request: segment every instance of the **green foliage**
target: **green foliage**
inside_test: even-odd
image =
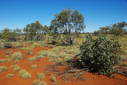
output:
[[[40,80],[44,78],[46,76],[42,73],[38,73],[36,76],[38,80],[39,79]]]
[[[4,43],[5,41],[4,40],[0,40],[0,48],[4,48]]]
[[[33,85],[40,85],[40,81],[38,80],[34,80],[33,83]]]
[[[0,63],[8,62],[10,60],[8,59],[0,59]]]
[[[0,66],[0,72],[3,72],[7,70],[8,68],[5,66]]]
[[[74,34],[78,34],[78,32],[82,32],[80,31],[84,30],[85,26],[84,25],[84,18],[83,16],[79,11],[75,10],[74,11],[69,9],[64,9],[66,10],[61,11],[59,14],[55,15],[55,19],[52,20],[51,25],[51,29],[53,30],[51,30],[53,34],[57,34],[54,36],[57,36],[58,33],[64,33],[65,35],[65,40],[64,44],[68,45],[72,45],[73,44],[74,36],[73,34],[76,33]],[[56,37],[54,38],[56,39]],[[54,43],[56,43],[55,41]]]
[[[41,80],[40,85],[46,85],[48,84],[44,81],[42,81]]]
[[[23,69],[19,71],[19,76],[24,79],[28,79],[31,78],[31,75],[27,70]]]
[[[1,35],[2,36],[0,37],[6,41],[16,41],[16,39],[17,33],[13,31],[9,30],[11,29],[6,28],[2,31]]]
[[[56,82],[57,80],[55,76],[53,75],[52,75],[50,80],[53,82]]]
[[[12,67],[11,68],[15,71],[19,71],[21,69],[19,65],[15,64],[10,66]]]
[[[37,57],[32,57],[28,58],[29,61],[33,61],[37,60]]]
[[[11,59],[17,61],[23,59],[23,56],[21,52],[16,52],[11,55]]]
[[[34,80],[33,83],[33,85],[47,85],[45,81]]]
[[[33,47],[24,47],[21,49],[26,50],[28,51],[28,54],[32,54]]]
[[[120,23],[116,23],[110,26],[101,27],[99,30],[94,32],[95,35],[106,34],[112,34],[116,36],[119,36],[127,33],[127,31],[125,27],[127,26],[127,23],[125,22],[118,22]]]
[[[93,38],[92,40],[92,36],[88,36],[86,40],[83,44],[80,49],[81,49],[81,54],[80,52],[81,56],[80,55],[81,59],[81,62],[83,66],[87,66],[88,67],[90,71],[95,72],[97,72],[101,74],[108,74],[112,73],[114,69],[113,68],[114,65],[118,64],[120,59],[119,55],[120,47],[119,43],[113,40],[111,40],[105,37],[102,37],[102,36],[94,40]]]
[[[42,24],[38,21],[35,22],[31,24],[28,24],[24,29],[25,36],[25,40],[42,40],[43,38],[42,34],[43,36],[46,32],[47,34],[48,29],[49,31],[48,26],[42,26]]]
[[[32,70],[33,69],[36,69],[38,67],[35,63],[34,65],[31,65]]]
[[[10,78],[14,77],[14,74],[9,73],[5,76],[8,78]]]

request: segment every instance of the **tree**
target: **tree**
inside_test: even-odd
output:
[[[109,34],[110,32],[110,26],[104,26],[106,27],[101,27],[100,30],[101,33],[105,34]]]
[[[1,38],[5,40],[6,41],[16,41],[17,33],[13,31],[9,30],[11,29],[5,28],[1,33]]]
[[[73,43],[73,38],[72,34],[75,33],[82,32],[80,31],[84,30],[85,27],[84,22],[84,18],[82,14],[76,10],[73,11],[69,9],[66,9],[64,10],[58,14],[54,16],[56,17],[54,18],[56,19],[52,20],[51,25],[52,28],[51,31],[52,29],[55,34],[56,32],[59,33],[64,33],[66,36],[66,40],[69,40],[69,44],[72,45]]]
[[[24,31],[26,38],[26,40],[39,40],[41,38],[38,38],[43,31],[42,28],[43,26],[39,23],[41,22],[37,21],[31,24],[26,25],[25,29],[24,27]]]
[[[117,36],[122,35],[126,33],[126,29],[125,31],[124,27],[127,26],[127,23],[125,22],[118,22],[120,23],[113,24],[110,31],[111,33]]]

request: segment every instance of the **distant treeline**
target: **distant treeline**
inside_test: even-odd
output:
[[[60,13],[56,14],[54,18],[51,22],[50,26],[43,25],[38,21],[34,22],[30,24],[28,24],[22,29],[13,29],[6,28],[0,31],[0,39],[7,41],[16,41],[20,40],[25,41],[38,41],[45,40],[45,39],[47,35],[52,36],[53,40],[53,43],[57,42],[54,40],[58,39],[58,40],[62,38],[58,35],[61,34],[63,35],[62,39],[64,43],[69,43],[69,45],[72,45],[75,38],[80,36],[78,35],[82,33],[82,32],[86,32],[83,30],[85,29],[84,18],[84,17],[79,11],[75,10],[66,9],[62,11]],[[113,34],[117,36],[124,34],[127,34],[127,29],[126,31],[127,25],[127,23],[125,22],[121,22],[114,24],[110,26],[101,27],[100,29],[92,33],[96,34],[94,35],[105,34]]]
[[[119,22],[114,24],[113,24],[109,26],[101,27],[100,28],[100,29],[94,32],[95,35],[102,34],[113,34],[117,36],[124,35],[122,34],[127,34],[127,22]]]

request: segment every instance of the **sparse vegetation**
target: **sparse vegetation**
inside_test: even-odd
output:
[[[18,61],[24,58],[23,57],[23,56],[21,52],[16,52],[12,54],[11,57],[12,60]]]
[[[37,57],[32,57],[28,58],[29,61],[33,61],[37,60]]]
[[[31,75],[27,70],[23,69],[19,71],[19,76],[24,79],[28,79],[31,78]]]
[[[0,59],[0,63],[8,62],[10,60],[8,59]]]
[[[26,0],[20,0],[17,4],[17,0],[10,2],[11,0],[5,1],[7,0],[2,0],[0,6],[3,12],[1,12],[4,20],[0,22],[0,27],[5,27],[10,24],[12,26],[11,29],[7,28],[0,28],[0,44],[0,79],[3,85],[14,84],[21,85],[19,84],[26,85],[45,85],[49,84],[54,85],[66,85],[64,84],[70,85],[74,84],[75,85],[90,85],[88,84],[94,85],[90,81],[95,82],[95,85],[108,85],[110,83],[113,85],[127,85],[127,79],[125,76],[127,76],[127,22],[116,22],[115,19],[116,17],[112,18],[111,16],[117,16],[119,20],[123,19],[127,19],[125,10],[126,4],[124,3],[126,0],[123,2],[118,4],[113,2],[113,0],[107,3],[108,0],[102,3],[101,0],[96,0],[96,3],[92,4],[91,5],[91,1],[87,2],[88,0],[74,0],[75,7],[69,3],[73,0],[59,1],[53,5],[58,5],[58,9],[57,10],[52,5],[54,1],[51,0],[48,4],[50,3],[51,6],[44,5],[40,6],[42,3],[39,2],[43,1],[45,5],[45,3],[43,0],[35,1],[26,1],[26,4],[21,2]],[[51,7],[56,11],[64,7],[59,7],[60,6],[59,2],[68,6],[68,8],[74,8],[74,10],[69,9],[65,9],[54,15],[49,25],[44,25],[39,21],[35,21],[28,24],[25,24],[29,22],[24,21],[25,26],[21,29],[17,29],[12,28],[14,26],[15,27],[16,25],[12,24],[19,18],[16,16],[17,19],[11,15],[17,13],[23,13],[23,17],[30,21],[41,18],[39,12],[37,12],[40,9],[36,9],[36,7],[41,7],[46,8],[45,10],[42,10],[44,14],[42,14],[46,16],[47,10],[52,10]],[[75,10],[77,6],[81,10],[89,8],[86,12],[92,14],[95,19],[99,19],[99,17],[102,17],[101,20],[88,19],[89,17],[83,16],[85,12],[81,13],[79,10]],[[95,28],[103,24],[107,24],[107,20],[111,18],[115,20],[110,20],[111,25],[100,27],[95,32]],[[93,11],[99,12],[103,12],[109,14],[108,11],[114,14],[110,16],[106,17],[106,14],[99,15],[94,13]],[[113,10],[109,11],[109,10],[103,11],[103,8],[110,8],[115,10],[114,13],[112,12]],[[97,11],[96,6],[99,8],[102,4],[105,7],[102,7],[102,11]],[[81,8],[77,5],[83,5],[84,1],[87,3],[83,6],[87,6],[88,7]],[[117,74],[116,72],[120,73],[113,78],[107,78],[112,76],[112,74]],[[84,31],[87,25],[88,24],[92,25],[87,27],[89,32]],[[107,18],[104,23],[97,23],[100,21]],[[25,17],[24,14],[26,14],[30,12],[32,16],[28,14],[29,16]],[[6,11],[10,7],[10,9],[14,9],[14,13],[12,14],[13,10]],[[114,8],[122,8],[121,11],[116,10]],[[15,7],[13,6],[18,6],[19,2],[21,7]],[[22,11],[22,7],[26,7],[24,11]],[[53,12],[48,11],[48,14],[52,14]],[[93,9],[88,6],[95,6]],[[86,17],[87,24],[84,22]],[[122,14],[123,17],[119,16],[117,15]],[[88,22],[92,20],[94,21],[92,23]],[[110,7],[110,2],[113,6],[113,9],[111,5]],[[32,7],[35,7],[32,11],[31,11]],[[9,23],[7,22],[12,21],[13,23]],[[119,5],[121,7],[114,7]],[[34,17],[36,19],[32,19],[33,15]],[[38,5],[35,3],[41,3]],[[109,7],[106,7],[108,3]],[[89,9],[92,12],[88,12]],[[94,29],[90,29],[91,26]],[[112,82],[106,82],[110,80]],[[104,18],[101,16],[105,15]],[[10,5],[14,4],[12,7]],[[35,10],[36,12],[31,12]],[[39,16],[34,16],[36,14]],[[95,16],[100,16],[96,18]],[[13,20],[8,20],[10,19],[15,19]],[[17,26],[19,23],[17,21]],[[42,23],[47,23],[46,21]],[[122,75],[125,75],[123,78]],[[124,7],[122,7],[122,3]],[[2,13],[6,13],[5,15]],[[8,5],[9,7],[5,6]],[[11,18],[8,17],[12,16]]]
[[[10,66],[12,67],[11,68],[15,71],[19,71],[21,69],[19,65],[15,64]]]
[[[47,85],[45,81],[44,80],[42,81],[38,80],[34,80],[33,83],[33,85]]]
[[[52,75],[50,80],[53,82],[56,82],[57,80],[55,76],[53,75]]]
[[[37,76],[37,79],[41,80],[42,79],[46,76],[42,73],[37,73],[36,78]]]
[[[36,69],[38,66],[35,64],[31,65],[31,67],[32,69]]]
[[[14,77],[14,74],[9,73],[5,76],[8,78],[10,78]]]
[[[5,66],[0,66],[0,72],[3,72],[7,70],[8,68]]]

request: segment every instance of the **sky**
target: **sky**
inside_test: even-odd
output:
[[[86,20],[84,22],[86,26],[85,31],[86,32],[92,32],[99,29],[99,27],[101,27],[124,21],[127,22],[127,0],[0,0],[0,30],[5,29],[3,28],[8,28],[12,29],[19,28],[23,29],[26,25],[36,21],[40,21],[42,25],[50,25],[51,20],[54,19],[54,15],[59,13],[60,12],[65,9],[77,10],[81,12]]]

